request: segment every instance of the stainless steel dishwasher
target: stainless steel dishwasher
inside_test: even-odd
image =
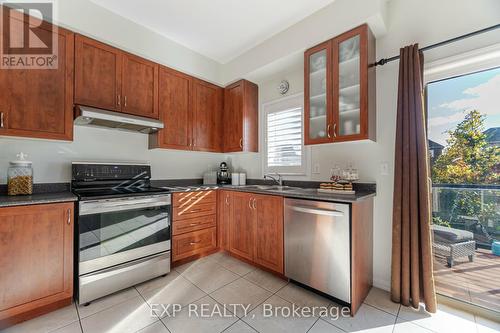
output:
[[[347,303],[351,303],[350,280],[350,208],[348,204],[344,204],[316,201],[290,199],[286,198],[285,203],[284,227],[285,235],[285,275],[291,279],[327,294]]]

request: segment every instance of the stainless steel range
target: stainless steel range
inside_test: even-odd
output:
[[[149,165],[101,163],[84,163],[74,162],[72,166],[72,190],[79,198],[76,232],[77,248],[76,272],[77,280],[77,297],[80,305],[136,284],[170,272],[171,228],[171,195],[168,190],[150,187],[151,170]]]

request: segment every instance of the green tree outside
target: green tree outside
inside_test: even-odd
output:
[[[500,184],[500,147],[488,144],[484,126],[485,115],[476,110],[470,110],[465,115],[464,120],[459,123],[454,130],[448,131],[449,136],[443,153],[437,158],[432,166],[432,179],[435,184]],[[446,208],[433,218],[434,224],[456,227],[460,216],[474,217],[482,224],[486,226],[492,222],[494,226],[490,232],[496,233],[500,219],[498,190],[482,190],[465,189],[443,189],[439,194],[441,206]]]
[[[463,121],[459,123],[454,130],[448,131],[449,137],[447,144],[442,154],[436,160],[432,168],[432,177],[434,183],[462,184],[466,183],[471,184],[498,184],[500,180],[500,174],[495,172],[496,168],[500,163],[500,148],[495,146],[489,146],[484,133],[484,120],[485,116],[475,109],[467,112]]]

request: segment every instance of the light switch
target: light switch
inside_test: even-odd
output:
[[[389,166],[388,162],[382,162],[380,165],[380,174],[384,176],[385,176],[389,175]]]
[[[312,173],[315,174],[320,174],[320,165],[321,164],[317,163],[315,164],[314,164]]]

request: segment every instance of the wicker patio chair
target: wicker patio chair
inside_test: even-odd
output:
[[[434,254],[440,255],[445,257],[449,268],[453,267],[455,259],[467,257],[471,263],[474,259],[476,244],[473,233],[465,230],[456,229],[437,225],[432,225],[433,237],[433,248]]]

